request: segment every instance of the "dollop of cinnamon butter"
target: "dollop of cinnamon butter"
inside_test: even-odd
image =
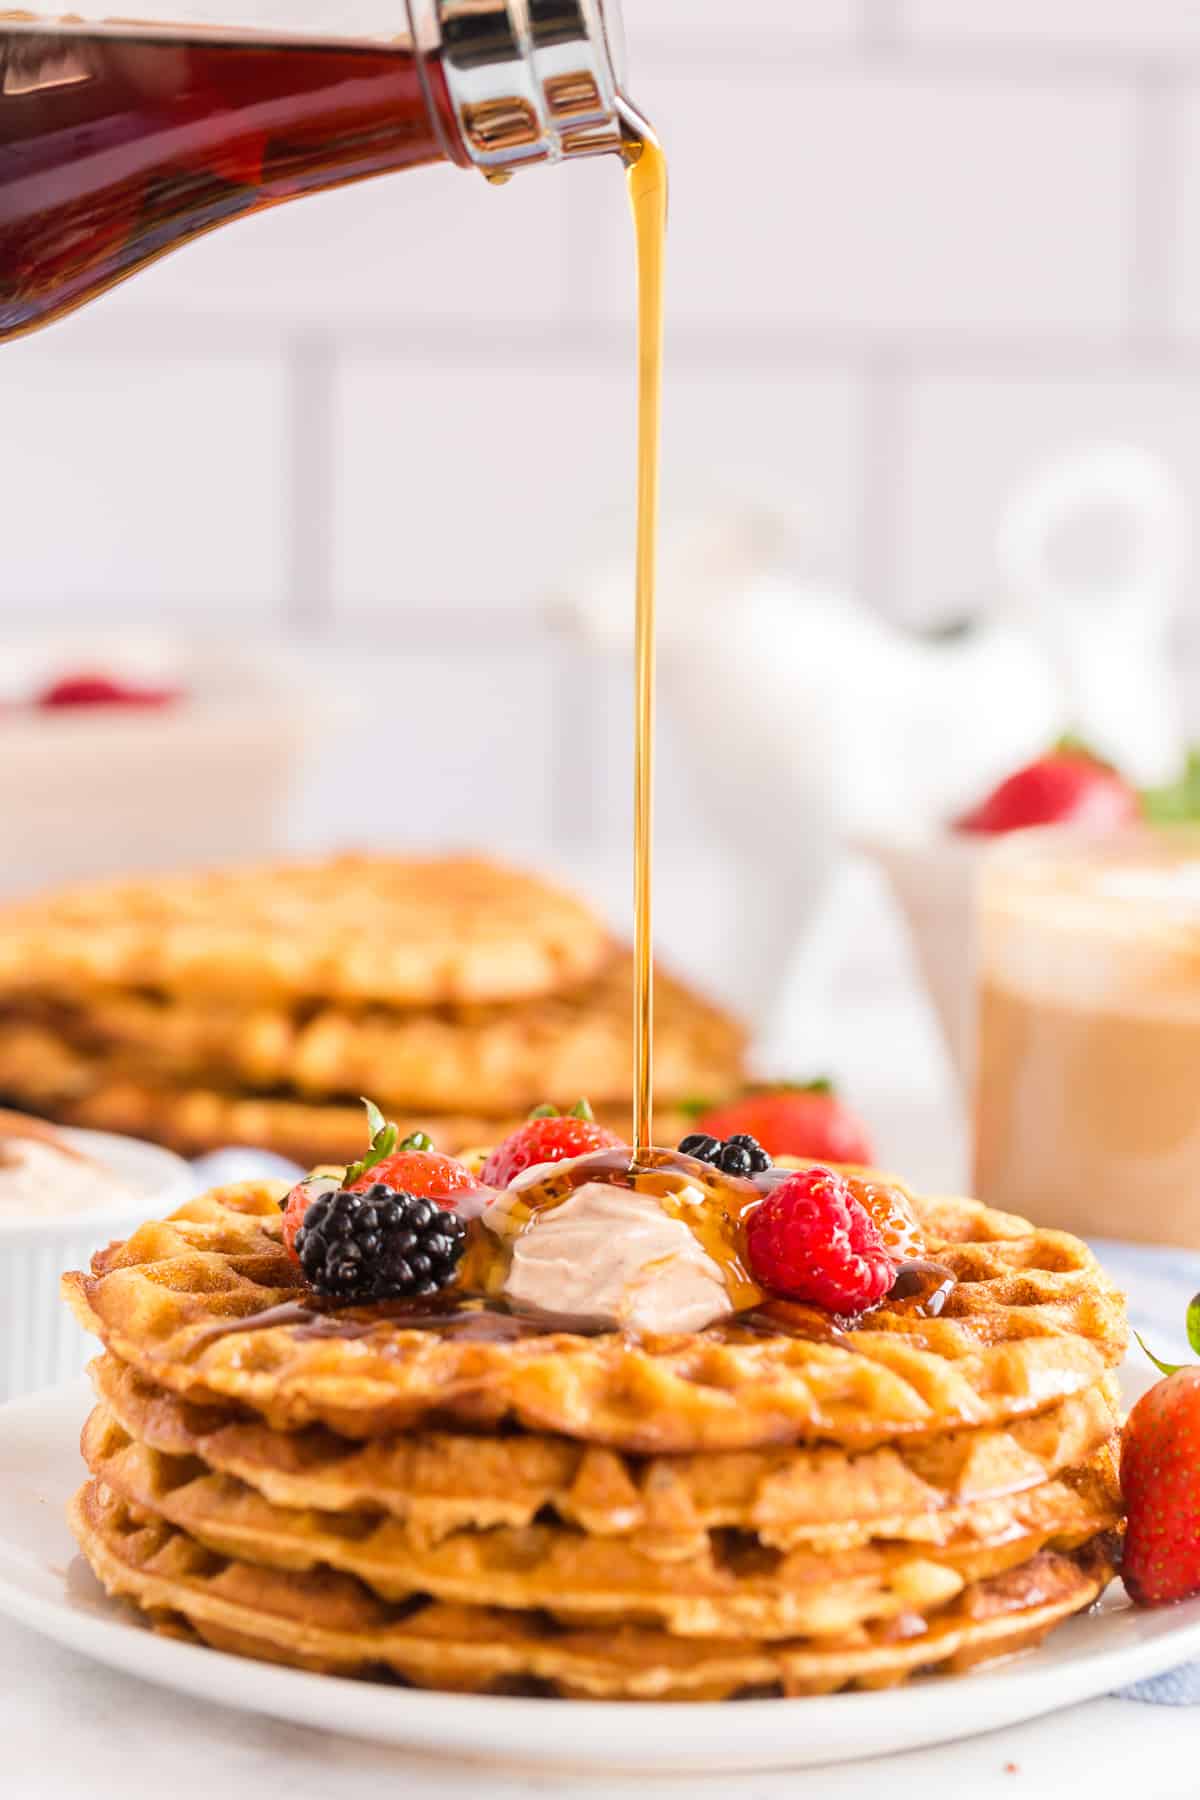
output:
[[[722,1270],[683,1219],[672,1215],[655,1195],[598,1181],[586,1182],[559,1203],[530,1216],[527,1205],[528,1175],[522,1187],[503,1191],[483,1215],[486,1226],[508,1245],[508,1267],[502,1291],[514,1305],[608,1321],[615,1327],[645,1334],[694,1332],[734,1312]],[[704,1201],[698,1189],[692,1196],[682,1191],[673,1201]]]

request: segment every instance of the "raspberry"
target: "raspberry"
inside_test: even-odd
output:
[[[749,1217],[746,1232],[748,1257],[752,1274],[764,1288],[837,1314],[855,1314],[879,1302],[892,1286],[895,1273],[883,1236],[842,1175],[819,1165],[792,1174],[778,1184]]]

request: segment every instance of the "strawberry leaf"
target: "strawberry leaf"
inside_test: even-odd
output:
[[[570,1116],[590,1122],[594,1121],[594,1112],[586,1098],[581,1097],[572,1109]]]
[[[1140,798],[1143,814],[1150,824],[1164,826],[1194,822],[1200,818],[1200,748],[1193,747],[1188,752],[1184,769],[1176,780],[1166,785],[1141,791]]]
[[[787,1081],[781,1080],[751,1084],[748,1091],[752,1096],[768,1098],[793,1094],[833,1095],[836,1090],[834,1080],[828,1076],[822,1076],[806,1081]]]
[[[527,1119],[551,1118],[560,1116],[557,1108],[547,1103],[542,1104],[530,1110]]]
[[[1157,1369],[1165,1376],[1169,1376],[1179,1372],[1184,1365],[1176,1365],[1167,1363],[1158,1358],[1148,1347],[1140,1335],[1135,1330],[1134,1335],[1140,1347]]]
[[[1080,736],[1072,732],[1068,732],[1061,735],[1053,744],[1050,754],[1054,756],[1066,756],[1079,758],[1095,764],[1098,768],[1111,769],[1113,765],[1099,754]]]
[[[434,1150],[434,1144],[432,1138],[426,1133],[422,1131],[415,1131],[401,1141],[397,1147],[401,1151],[429,1152]]]
[[[1200,1357],[1200,1293],[1191,1300],[1187,1309],[1186,1319],[1187,1333],[1189,1344],[1194,1352]]]
[[[366,1097],[361,1097],[366,1108],[370,1140],[367,1156],[348,1166],[343,1177],[343,1185],[349,1185],[378,1164],[396,1148],[399,1133],[396,1124],[386,1122],[378,1107]]]

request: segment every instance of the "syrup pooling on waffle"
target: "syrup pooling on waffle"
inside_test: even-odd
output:
[[[1121,1300],[1081,1242],[967,1202],[913,1200],[933,1258],[951,1269],[956,1282],[940,1318],[884,1306],[849,1328],[802,1336],[725,1321],[707,1331],[638,1340],[614,1331],[588,1337],[572,1331],[471,1338],[406,1326],[402,1307],[311,1334],[303,1321],[263,1319],[278,1303],[311,1303],[280,1240],[279,1186],[250,1183],[203,1196],[94,1260],[92,1274],[67,1277],[67,1291],[81,1318],[123,1361],[157,1384],[189,1397],[233,1399],[285,1430],[318,1422],[356,1438],[412,1428],[437,1416],[491,1429],[505,1421],[636,1452],[738,1450],[785,1442],[841,1444],[853,1449],[958,1429],[1007,1424],[1093,1387],[1124,1353],[1125,1325]]]

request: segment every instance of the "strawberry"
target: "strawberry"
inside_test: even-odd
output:
[[[394,1191],[402,1191],[417,1197],[437,1200],[443,1208],[453,1208],[453,1195],[477,1190],[480,1183],[463,1164],[453,1157],[435,1151],[429,1138],[424,1133],[415,1133],[400,1144],[398,1148],[353,1180],[345,1180],[342,1185],[347,1192],[365,1191],[375,1183],[382,1183]]]
[[[364,1100],[371,1137],[366,1157],[348,1166],[340,1182],[335,1177],[307,1176],[292,1189],[284,1201],[283,1239],[287,1250],[295,1256],[295,1240],[310,1205],[318,1198],[335,1191],[364,1192],[376,1183],[413,1197],[434,1200],[445,1210],[453,1210],[456,1196],[478,1190],[482,1184],[460,1161],[434,1151],[431,1138],[419,1131],[398,1144],[398,1127],[386,1122],[371,1101]]]
[[[894,1267],[881,1233],[844,1178],[831,1169],[817,1165],[794,1173],[775,1186],[749,1217],[746,1228],[747,1255],[754,1280],[772,1293],[814,1305],[837,1315],[857,1314],[882,1299],[894,1282]]]
[[[297,1183],[289,1192],[282,1203],[283,1217],[283,1239],[286,1250],[299,1262],[295,1241],[310,1206],[317,1200],[338,1191],[339,1183],[336,1177],[310,1174]]]
[[[955,821],[957,831],[973,834],[997,834],[1038,825],[1069,824],[1110,831],[1136,822],[1142,814],[1137,792],[1115,769],[1069,741],[1011,774],[980,803]]]
[[[491,1152],[480,1175],[480,1183],[497,1188],[506,1187],[524,1170],[545,1163],[551,1163],[621,1145],[621,1140],[615,1133],[597,1124],[586,1100],[580,1100],[568,1115],[560,1115],[554,1108],[542,1107],[535,1110],[529,1119]]]
[[[823,1079],[800,1085],[768,1085],[728,1105],[704,1112],[696,1122],[696,1130],[724,1140],[738,1133],[752,1135],[770,1156],[795,1156],[842,1164],[871,1164],[874,1152],[864,1123],[838,1097],[830,1080]]]
[[[1146,1351],[1165,1376],[1134,1405],[1124,1428],[1121,1456],[1121,1483],[1128,1514],[1122,1571],[1127,1591],[1138,1604],[1150,1606],[1178,1601],[1200,1592],[1200,1367],[1167,1365]],[[1188,1309],[1188,1337],[1193,1348],[1200,1355],[1200,1299],[1198,1295]]]
[[[163,706],[181,698],[181,692],[178,688],[153,686],[117,679],[101,674],[81,674],[59,678],[38,694],[35,705],[47,709],[104,706]]]

